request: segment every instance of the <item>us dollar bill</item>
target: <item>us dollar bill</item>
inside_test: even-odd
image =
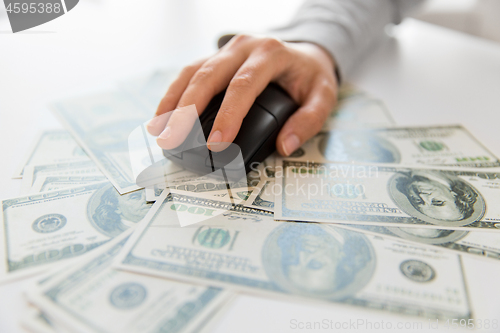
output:
[[[146,187],[145,189],[146,199],[147,202],[156,202],[156,201],[161,195],[165,190],[169,191],[165,184],[154,184],[156,185]]]
[[[234,185],[238,187],[227,189],[226,183],[220,182],[222,183],[206,182],[199,182],[201,183],[193,182],[179,186],[174,186],[172,193],[176,193],[181,194],[186,192],[199,197],[212,198],[225,201],[231,203],[245,201],[256,187],[248,187],[248,185],[244,183],[240,184],[229,184]],[[170,188],[166,187],[166,184],[157,184],[145,188],[146,196],[146,200],[149,202],[154,202],[159,199],[163,192],[166,191],[170,194]]]
[[[27,154],[20,164],[12,178],[22,178],[24,167],[27,165],[38,165],[62,163],[81,161],[86,161],[90,160],[88,156],[77,144],[68,131],[61,129],[56,129],[52,130],[47,130],[40,133],[33,143]]]
[[[441,165],[472,168],[493,167],[500,166],[499,160],[479,142],[461,125],[451,125],[447,126],[405,127],[380,128],[376,129],[338,130],[327,132],[321,132],[306,143],[289,157],[289,159],[313,162],[340,162],[345,163],[349,162],[366,163],[389,163],[411,165]]]
[[[87,176],[51,176],[43,175],[45,176],[38,177],[31,188],[30,193],[36,193],[57,190],[75,186],[84,185],[105,181],[106,179],[105,175]]]
[[[450,250],[462,254],[468,254],[493,259],[500,260],[500,233],[490,233],[470,231],[443,229],[414,228],[400,227],[388,227],[364,225],[344,225],[345,227],[370,233],[376,235],[380,235],[384,237],[389,237],[406,241],[421,243],[439,247],[446,250]]]
[[[87,160],[89,161],[82,161],[66,163],[61,163],[41,165],[29,165],[25,167],[21,187],[21,194],[26,194],[32,191],[32,188],[39,178],[47,176],[101,176],[103,175],[93,161]]]
[[[94,184],[19,197],[2,201],[2,235],[0,253],[2,259],[0,274],[13,277],[23,276],[40,272],[57,265],[68,259],[78,257],[101,245],[120,234],[125,230],[136,225],[147,213],[151,205],[146,203],[143,190],[121,196],[108,181]]]
[[[274,212],[274,206],[275,196],[273,191],[275,184],[275,179],[267,179],[263,180],[261,184],[259,184],[258,188],[253,191],[245,202],[244,206],[260,209],[271,212]]]
[[[164,190],[168,188],[169,192],[181,194],[186,194],[201,197],[225,201],[229,203],[241,203],[246,201],[252,192],[260,190],[261,180],[265,178],[260,170],[251,171],[247,174],[246,179],[236,182],[227,182],[222,179],[218,179],[214,177],[204,176],[185,170],[174,176],[170,176],[166,182],[156,184],[152,186],[146,187],[146,197],[148,202],[154,202],[159,198]]]
[[[394,311],[405,314],[431,317],[470,318],[470,312],[460,259],[458,255],[419,245],[410,245],[326,224],[274,222],[272,213],[223,202],[170,194],[166,197],[162,195],[163,202],[158,201],[150,214],[151,219],[141,225],[130,238],[116,261],[116,267],[133,272],[180,279],[211,285],[226,286],[233,289],[253,293],[301,298],[330,302],[337,302],[367,308]],[[179,220],[207,214],[211,216],[197,224],[186,227],[179,227]]]
[[[496,233],[488,233],[473,231],[442,229],[399,227],[386,227],[380,226],[355,224],[351,225],[347,224],[343,224],[344,227],[387,237],[441,247],[442,249],[455,251],[461,254],[468,254],[480,256],[493,259],[500,260],[500,234]],[[245,206],[274,212],[274,193],[279,191],[275,187],[274,179],[264,181],[266,182],[259,193],[252,193],[248,201],[250,204],[245,203]]]
[[[126,239],[105,245],[99,252],[76,267],[72,268],[43,284],[39,292],[30,294],[29,299],[46,314],[60,323],[72,332],[145,332],[190,332],[196,329],[222,305],[229,294],[218,288],[199,286],[120,271],[111,268],[112,261],[121,250]]]
[[[144,108],[124,93],[117,91],[111,91],[58,102],[52,106],[56,116],[95,163],[121,194],[127,193],[138,189],[134,179],[129,158],[128,139],[131,132],[151,118],[152,110]]]
[[[281,220],[346,223],[386,226],[400,226],[475,231],[500,231],[500,207],[497,203],[500,192],[500,173],[462,169],[437,169],[421,167],[413,167],[324,163],[315,163],[281,160],[282,171],[276,178],[276,183],[281,187],[276,196],[275,209],[275,219]]]
[[[323,126],[323,131],[328,131],[342,129],[377,128],[378,127],[389,127],[395,125],[393,118],[382,101],[369,95],[358,88],[350,84],[343,84],[339,92],[337,108],[333,109]]]

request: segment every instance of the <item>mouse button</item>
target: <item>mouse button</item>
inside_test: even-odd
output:
[[[207,140],[213,126],[214,120],[215,122],[215,116],[214,118],[202,124],[202,128],[205,142],[205,144]]]
[[[189,163],[194,158],[191,156],[204,155],[208,155],[206,144],[206,142],[201,129],[197,129],[196,132],[190,134],[181,145],[175,148],[167,150],[165,149],[163,150],[164,156],[175,162],[183,164]]]
[[[245,161],[253,156],[258,149],[262,146],[272,133],[278,129],[278,123],[273,115],[255,103],[251,108],[247,115],[243,120],[240,131],[233,142],[240,147],[243,157]]]
[[[200,173],[202,175],[212,172],[211,166],[206,166],[206,161],[209,156],[208,148],[205,146],[200,146],[183,152],[183,158],[181,161],[177,160],[176,162],[186,169],[193,172]]]
[[[215,169],[224,168],[228,166],[235,167],[237,161],[238,161],[237,157],[241,155],[241,150],[238,145],[233,143],[229,143],[227,147],[223,150],[219,152],[211,152],[212,164]],[[239,167],[245,167],[240,165]]]
[[[223,96],[218,95],[211,101],[207,107],[200,116],[200,123],[203,131],[205,142],[207,140],[218,112],[219,111]]]
[[[202,123],[207,120],[214,119],[222,103],[223,99],[225,95],[225,91],[224,91],[214,96],[205,109],[200,115],[199,117],[200,119],[201,124]]]
[[[256,103],[273,115],[276,119],[280,127],[284,125],[285,122],[291,115],[294,112],[298,109],[298,105],[293,100],[282,88],[275,84],[269,84],[263,92],[256,98]]]

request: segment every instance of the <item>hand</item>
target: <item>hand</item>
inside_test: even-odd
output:
[[[329,54],[322,48],[312,43],[286,43],[273,38],[239,35],[234,37],[214,55],[184,68],[170,87],[158,106],[156,116],[190,105],[195,104],[199,115],[214,96],[227,88],[225,96],[206,144],[212,150],[217,152],[217,143],[234,141],[242,122],[256,98],[272,80],[285,89],[301,107],[290,117],[278,135],[276,146],[281,155],[288,156],[310,138],[319,132],[328,115],[336,104],[338,87],[334,72],[334,63]],[[173,149],[183,142],[187,134],[182,128],[186,123],[186,113],[181,110],[176,110],[168,117],[156,117],[148,126],[148,131],[154,135],[159,135],[157,142],[163,149]]]

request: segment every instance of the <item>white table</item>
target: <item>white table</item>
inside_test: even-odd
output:
[[[10,34],[5,15],[0,15],[0,136],[0,200],[18,195],[20,181],[9,179],[38,130],[60,126],[45,107],[50,100],[98,84],[114,82],[157,67],[181,66],[214,50],[217,36],[224,32],[264,30],[287,21],[300,1],[288,1],[285,9],[280,0],[265,0],[246,2],[219,0],[210,2],[189,0],[112,1],[90,0],[81,3],[66,16],[24,33]],[[398,123],[402,125],[415,125],[463,123],[499,157],[500,143],[497,127],[500,120],[500,46],[492,43],[409,19],[396,29],[394,37],[374,51],[348,80],[384,100]],[[329,320],[340,322],[361,319],[373,322],[390,321],[411,325],[419,319],[337,305],[312,304],[239,296],[231,308],[214,328],[216,332],[296,332],[293,323]],[[464,256],[463,261],[475,318],[500,320],[500,285],[497,278],[500,274],[500,263]],[[21,291],[32,281],[25,280],[0,286],[0,332],[19,332],[17,322],[25,309]],[[427,329],[428,321],[422,320],[423,327]]]

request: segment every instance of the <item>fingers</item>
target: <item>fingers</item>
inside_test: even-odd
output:
[[[206,58],[198,61],[189,66],[185,66],[177,78],[172,82],[163,98],[162,98],[156,112],[156,116],[162,114],[166,112],[174,110],[178,103],[182,95],[189,83],[193,76],[199,69],[202,65],[206,63],[207,59]]]
[[[221,52],[208,60],[195,72],[181,96],[175,108],[180,109],[190,105],[195,105],[199,116],[203,111],[214,96],[225,89],[235,74],[246,59],[247,53],[242,47]],[[166,125],[165,129],[158,137],[157,142],[162,149],[171,149],[176,147],[182,143],[189,132],[186,128],[190,130],[194,122],[187,120],[185,112],[179,112],[176,109],[170,116]]]
[[[166,93],[160,102],[153,119],[151,119],[147,126],[148,131],[152,136],[157,136],[164,130],[169,118],[171,114],[170,111],[173,111],[177,105],[182,95],[193,75],[206,61],[206,59],[202,59],[189,66],[187,66],[180,72],[178,76],[170,85]]]
[[[336,85],[332,82],[324,82],[324,81],[315,85],[310,91],[310,93],[305,102],[288,120],[283,127],[280,132],[277,139],[276,146],[279,153],[284,156],[288,156],[296,150],[305,142],[318,133],[321,129],[323,124],[334,106],[336,102]]]
[[[213,151],[222,151],[227,146],[220,144],[233,142],[241,126],[243,120],[257,97],[273,79],[283,71],[286,61],[283,61],[285,56],[284,47],[282,43],[273,39],[269,39],[257,49],[250,56],[239,69],[231,80],[228,87],[220,109],[215,119],[211,132],[207,141],[208,147]]]

